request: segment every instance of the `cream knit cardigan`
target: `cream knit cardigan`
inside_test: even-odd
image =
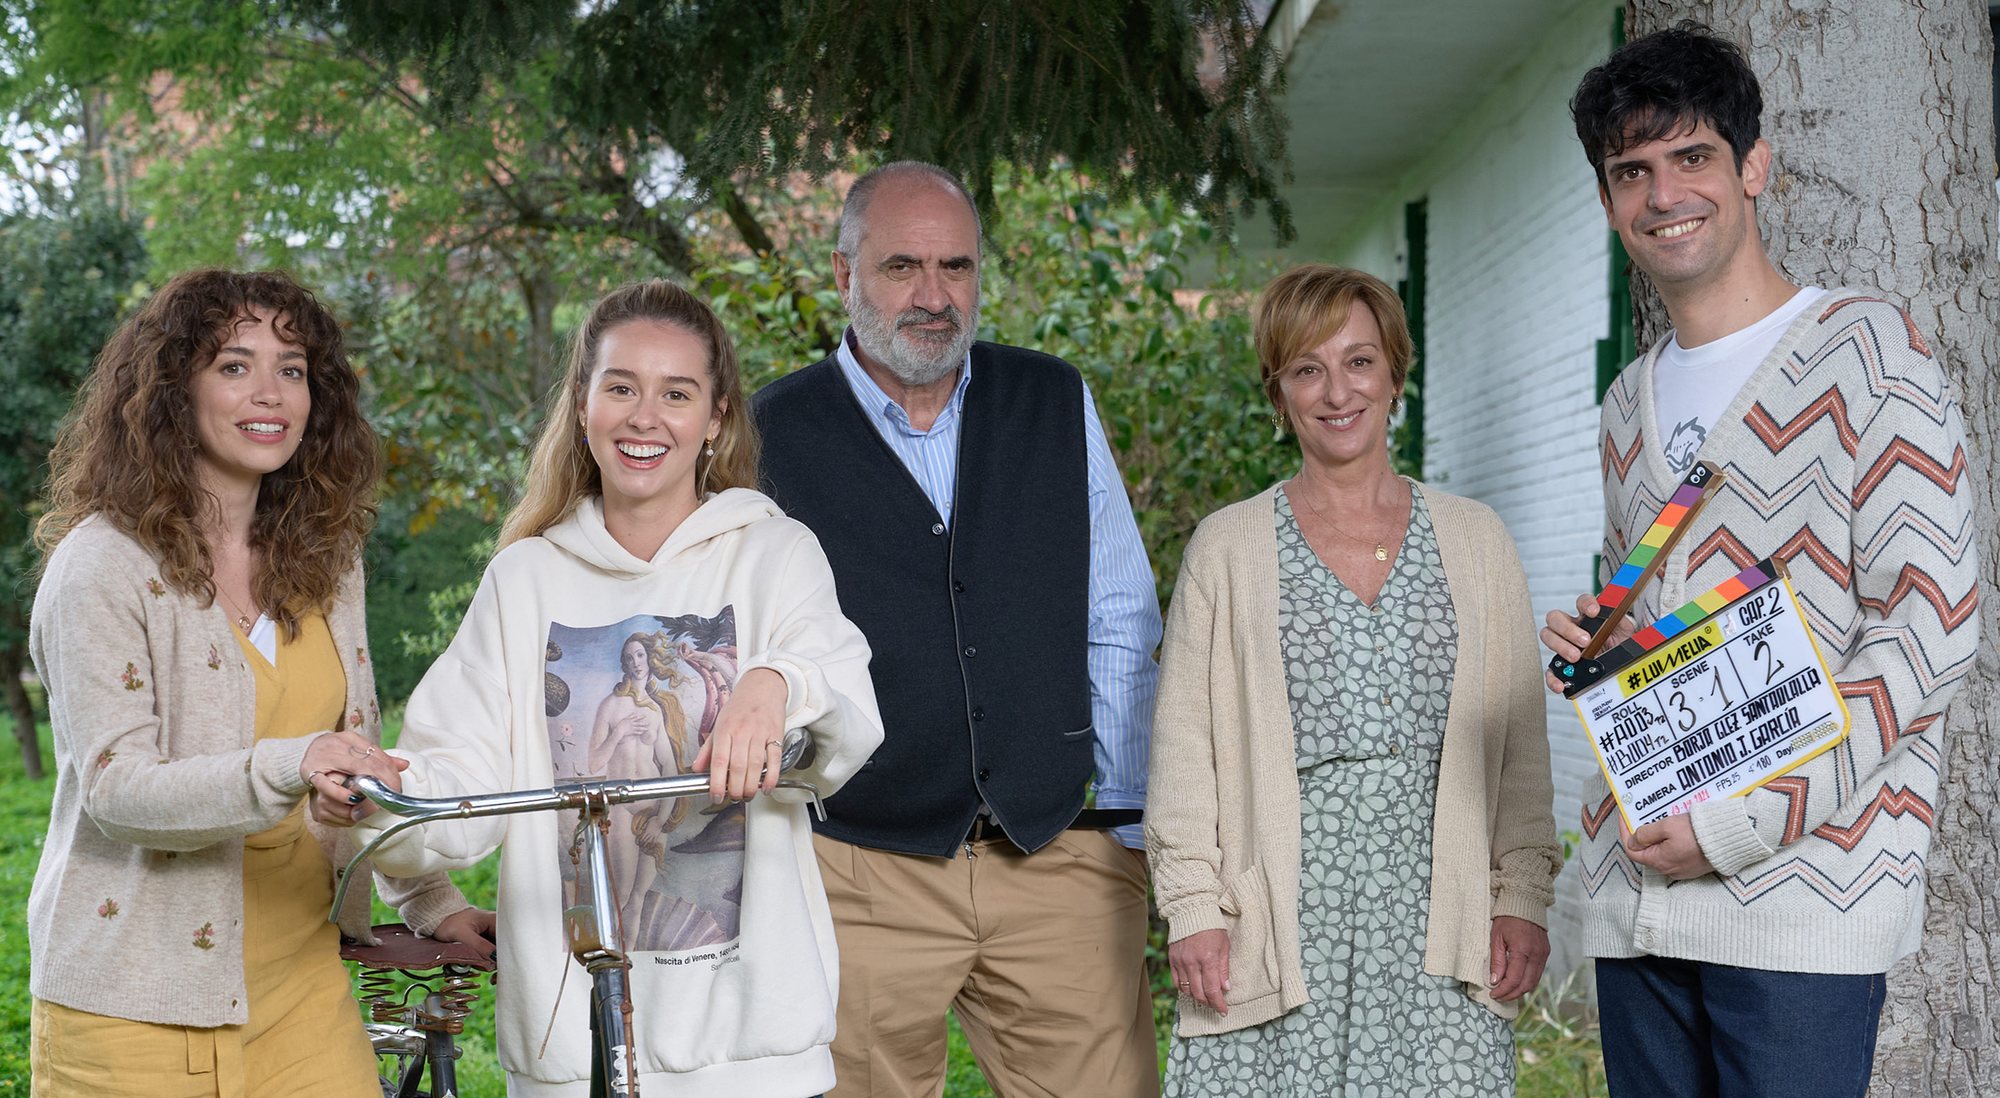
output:
[[[1146,835],[1158,903],[1173,942],[1210,928],[1230,934],[1230,1014],[1182,999],[1177,1032],[1184,1036],[1220,1033],[1267,1021],[1306,1002],[1299,937],[1300,797],[1285,668],[1280,652],[1274,488],[1207,517],[1189,541],[1166,628],[1152,746]],[[1469,994],[1505,1018],[1517,1010],[1488,996],[1491,918],[1509,914],[1543,926],[1561,862],[1555,836],[1540,660],[1525,577],[1507,530],[1490,507],[1417,485],[1429,507],[1459,631],[1435,808],[1425,972],[1462,980]]]
[[[221,607],[183,594],[164,583],[158,563],[141,545],[98,516],[73,529],[51,554],[36,595],[30,634],[31,655],[48,693],[56,766],[50,823],[28,907],[32,995],[90,1013],[158,1023],[208,1027],[247,1022],[242,939],[244,837],[279,823],[308,793],[299,765],[314,736],[255,740],[256,679]],[[381,727],[366,647],[362,570],[356,563],[325,616],[346,676],[345,728],[378,741]],[[425,932],[467,903],[443,874],[411,879],[376,878],[383,895],[412,927]],[[338,870],[357,846],[352,832],[307,822]],[[368,935],[369,890],[354,889],[341,913],[341,930],[352,937]]]

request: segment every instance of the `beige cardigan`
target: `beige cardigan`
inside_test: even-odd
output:
[[[152,555],[106,520],[92,517],[69,533],[51,555],[35,597],[30,640],[32,658],[48,694],[57,765],[49,827],[28,905],[32,994],[82,1011],[150,1022],[205,1027],[244,1023],[242,838],[279,823],[308,793],[299,765],[313,737],[254,741],[256,681],[223,611],[167,587]],[[379,740],[380,724],[368,654],[359,564],[345,578],[327,619],[346,677],[346,727]],[[384,896],[413,927],[426,932],[466,902],[440,873],[425,879],[376,878]],[[361,937],[369,926],[369,891],[354,889],[340,915],[342,932]],[[357,847],[351,832],[308,825],[338,868]]]
[[[1298,911],[1301,828],[1295,742],[1280,646],[1274,488],[1207,517],[1189,541],[1167,624],[1152,744],[1146,835],[1159,907],[1173,942],[1209,928],[1230,933],[1230,1014],[1182,999],[1177,1032],[1185,1036],[1218,1033],[1260,1024],[1305,1003]],[[1483,505],[1424,486],[1459,630],[1434,817],[1426,973],[1462,980],[1469,994],[1505,1018],[1517,1010],[1488,996],[1490,919],[1509,914],[1543,926],[1561,861],[1555,838],[1540,661],[1525,578],[1505,525]]]

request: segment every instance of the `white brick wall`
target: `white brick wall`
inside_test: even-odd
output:
[[[1554,26],[1532,52],[1499,82],[1368,217],[1328,244],[1319,258],[1367,269],[1393,281],[1404,273],[1403,204],[1428,197],[1428,233],[1425,360],[1426,479],[1495,507],[1519,545],[1539,616],[1554,606],[1567,606],[1592,583],[1590,568],[1601,537],[1601,477],[1596,456],[1595,347],[1608,331],[1608,230],[1596,198],[1595,181],[1575,139],[1566,104],[1583,72],[1603,59],[1610,47],[1612,4],[1584,2]],[[1552,696],[1549,709],[1558,832],[1578,830],[1582,784],[1596,765],[1568,703]],[[1578,952],[1580,889],[1570,868],[1564,871],[1552,920],[1551,978],[1560,981],[1582,958]],[[1313,248],[1294,247],[1291,254],[1308,259]]]

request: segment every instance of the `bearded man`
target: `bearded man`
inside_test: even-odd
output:
[[[946,1009],[953,1010],[996,1094],[1157,1095],[1154,1031],[1143,968],[1147,884],[1140,830],[1161,624],[1152,574],[1096,409],[1078,371],[1056,357],[977,340],[981,233],[975,202],[954,175],[929,164],[898,161],[865,174],[848,191],[831,268],[852,322],[835,355],[773,383],[755,397],[766,493],[816,533],[831,562],[841,608],[866,634],[888,738],[828,807],[814,839],[841,951],[835,1097],[937,1095],[946,1070]],[[1094,778],[1096,808],[1083,807]]]

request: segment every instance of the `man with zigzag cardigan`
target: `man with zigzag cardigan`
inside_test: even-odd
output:
[[[1869,290],[1793,286],[1768,260],[1753,205],[1771,176],[1771,149],[1758,137],[1761,92],[1740,51],[1689,23],[1629,43],[1584,77],[1571,108],[1609,220],[1632,259],[1657,285],[1674,330],[1623,371],[1602,401],[1606,570],[1624,558],[1696,459],[1719,465],[1727,479],[1642,595],[1634,616],[1650,621],[1766,556],[1786,560],[1808,624],[1852,715],[1842,743],[1762,787],[1626,833],[1601,775],[1589,785],[1583,807],[1584,948],[1596,961],[1607,1078],[1612,1098],[1749,1095],[1836,1098],[1866,1094],[1888,968],[1922,943],[1925,864],[1937,812],[1946,705],[1977,654],[1977,569],[1962,420],[1951,386],[1907,313]],[[1573,660],[1589,634],[1558,610],[1541,636],[1555,654]]]

